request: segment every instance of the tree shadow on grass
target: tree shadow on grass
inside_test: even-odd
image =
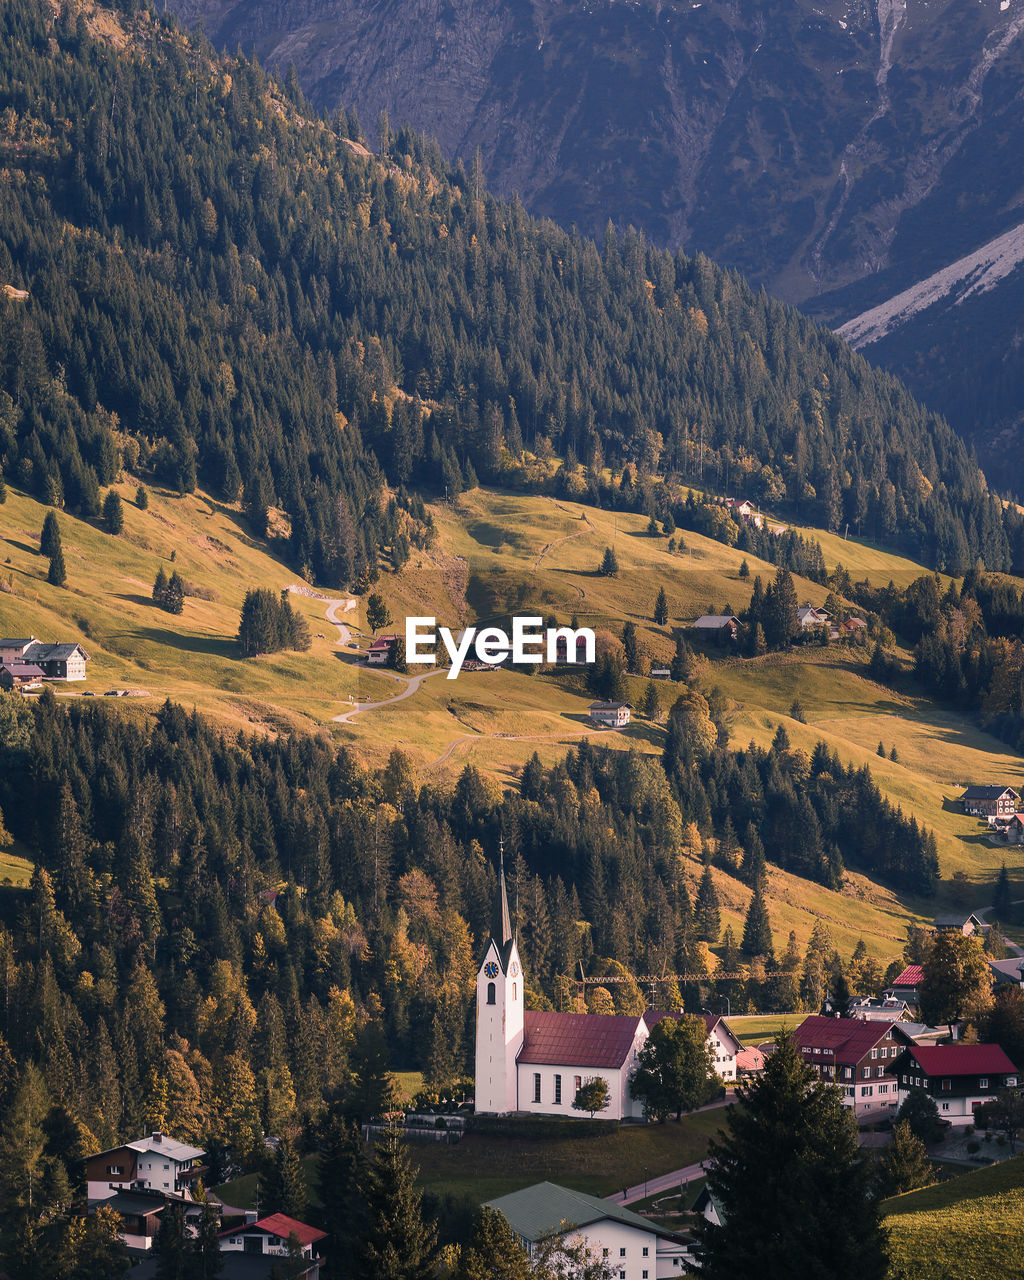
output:
[[[235,637],[201,636],[178,633],[166,628],[142,627],[134,633],[141,639],[191,653],[203,654],[228,660],[245,661],[240,645]]]

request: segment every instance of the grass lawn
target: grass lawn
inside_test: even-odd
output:
[[[893,1259],[904,1267],[904,1273],[918,1280],[987,1280],[990,1276],[1024,1277],[1024,1155],[1000,1164],[974,1171],[938,1185],[887,1200],[882,1207],[889,1230]]]
[[[769,1015],[747,1015],[728,1017],[727,1022],[739,1040],[746,1046],[754,1046],[773,1039],[781,1027],[791,1031],[807,1017],[807,1013],[778,1013]]]
[[[9,849],[0,851],[0,885],[12,885],[18,887],[27,886],[30,882],[33,871],[33,862],[26,856],[22,856],[28,852],[20,842],[16,841]]]
[[[393,1072],[392,1076],[395,1082],[400,1098],[411,1103],[417,1093],[423,1089],[423,1076],[422,1072],[407,1071],[409,1072]]]
[[[662,1125],[623,1126],[617,1133],[595,1137],[537,1140],[469,1135],[456,1146],[435,1145],[409,1146],[413,1159],[420,1167],[420,1185],[426,1190],[458,1196],[474,1196],[480,1203],[539,1181],[554,1181],[601,1197],[643,1181],[645,1173],[651,1178],[697,1162],[705,1155],[709,1138],[720,1130],[725,1112],[719,1109],[686,1116],[679,1125],[671,1120]]]

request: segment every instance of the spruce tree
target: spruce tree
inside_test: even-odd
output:
[[[297,1148],[291,1138],[284,1136],[279,1141],[272,1166],[262,1186],[261,1200],[269,1212],[279,1212],[301,1221],[308,1204],[308,1190]]]
[[[773,957],[773,944],[769,913],[764,894],[763,881],[759,881],[755,886],[745,919],[741,946],[744,953],[749,956],[761,956],[769,959]]]
[[[738,1085],[737,1102],[727,1113],[724,1137],[710,1143],[707,1185],[722,1211],[722,1226],[701,1218],[696,1222],[697,1250],[702,1280],[734,1280],[737,1274],[757,1275],[760,1280],[791,1280],[795,1276],[885,1280],[888,1265],[886,1242],[872,1188],[869,1165],[859,1149],[856,1122],[836,1087],[821,1082],[816,1072],[802,1061],[790,1037],[781,1033],[760,1077]]]
[[[356,1264],[355,1275],[361,1280],[433,1280],[436,1263],[436,1229],[433,1223],[426,1221],[422,1211],[421,1194],[415,1185],[416,1171],[410,1161],[401,1134],[396,1126],[388,1126],[378,1138],[374,1158],[368,1165],[360,1185],[366,1213],[361,1230],[353,1241]]]
[[[701,880],[696,900],[695,909],[696,937],[700,940],[708,942],[712,946],[718,944],[721,928],[720,906],[710,867],[706,867]]]
[[[40,551],[43,556],[52,559],[53,555],[61,546],[61,535],[58,521],[55,511],[49,510],[44,519],[40,537]]]
[[[647,719],[653,719],[657,717],[659,706],[658,692],[654,680],[648,680],[639,709],[640,714]]]
[[[600,573],[604,576],[617,576],[619,571],[618,561],[614,549],[606,546],[600,568]]]
[[[334,1239],[340,1239],[344,1231],[357,1229],[362,1207],[359,1188],[365,1173],[366,1156],[360,1134],[354,1123],[337,1111],[328,1120],[318,1146],[317,1174],[319,1198],[323,1208],[323,1223]],[[332,1249],[328,1257],[328,1274],[331,1280],[342,1280],[350,1274],[349,1262],[342,1250]]]
[[[213,1201],[205,1200],[197,1236],[194,1242],[195,1259],[193,1263],[193,1274],[197,1280],[215,1280],[223,1274],[224,1258],[220,1248],[219,1231],[219,1217]]]
[[[692,672],[692,655],[684,636],[680,632],[676,637],[676,645],[670,669],[671,679],[676,682],[685,682],[690,679]]]
[[[667,622],[668,618],[668,607],[667,596],[663,585],[659,589],[654,608],[653,619],[656,624],[663,627]]]
[[[103,519],[107,530],[111,535],[118,535],[123,531],[124,521],[123,504],[120,496],[116,490],[110,489],[107,494],[103,506]]]
[[[147,489],[143,485],[139,485],[136,492],[136,505],[141,510],[147,510],[149,503],[149,497]]]
[[[639,673],[641,662],[639,643],[636,626],[630,619],[624,623],[621,637],[623,646],[624,665],[626,673]]]
[[[58,542],[53,554],[50,558],[47,579],[50,584],[58,586],[65,586],[67,579],[67,573],[62,548]]]
[[[927,1152],[923,1142],[913,1131],[908,1121],[904,1120],[895,1125],[891,1144],[884,1151],[878,1170],[880,1186],[883,1195],[891,1196],[929,1185],[934,1179],[934,1170],[927,1156]]]
[[[529,1280],[534,1274],[527,1255],[514,1236],[504,1215],[486,1205],[481,1208],[470,1239],[461,1252],[455,1280]]]
[[[1006,921],[1012,918],[1013,893],[1011,887],[1006,863],[1003,861],[996,883],[993,894],[992,903],[993,912],[1001,921]]]
[[[155,603],[161,607],[165,607],[167,589],[168,587],[168,577],[162,565],[158,569],[152,592],[152,597]]]
[[[170,614],[179,615],[183,612],[184,600],[184,584],[179,574],[175,570],[172,574],[168,583],[163,606]]]
[[[156,1280],[194,1280],[194,1258],[185,1237],[185,1223],[183,1205],[178,1202],[171,1201],[166,1204],[161,1214],[159,1227],[154,1243],[154,1249],[159,1259],[156,1270]]]

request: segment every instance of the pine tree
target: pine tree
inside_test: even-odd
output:
[[[308,1203],[308,1191],[298,1152],[294,1143],[288,1136],[283,1136],[279,1141],[272,1166],[262,1189],[261,1200],[269,1212],[279,1212],[298,1220],[302,1220]]]
[[[656,719],[659,709],[659,701],[657,689],[654,680],[648,680],[639,709],[640,715],[647,719]]]
[[[695,904],[695,921],[697,938],[713,946],[718,943],[721,928],[720,905],[710,867],[706,867],[701,880]]]
[[[373,1161],[367,1167],[361,1186],[366,1218],[354,1243],[355,1275],[361,1280],[433,1280],[436,1262],[436,1227],[422,1214],[421,1195],[415,1184],[416,1175],[397,1127],[390,1126],[378,1137]]]
[[[149,497],[147,489],[143,485],[139,485],[136,492],[136,504],[139,510],[147,510],[149,503]]]
[[[168,585],[168,577],[162,565],[158,569],[152,592],[152,597],[155,603],[161,607],[165,607],[166,597]]]
[[[504,1215],[485,1205],[480,1209],[470,1241],[462,1248],[455,1280],[529,1280],[534,1274],[528,1256],[514,1236]]]
[[[928,1158],[924,1143],[914,1133],[908,1121],[904,1120],[895,1126],[891,1143],[884,1151],[878,1170],[882,1194],[888,1196],[895,1195],[929,1185],[934,1179],[934,1170]]]
[[[43,556],[51,559],[55,553],[61,546],[61,533],[56,513],[50,509],[44,519],[40,537],[40,551]]]
[[[692,674],[692,655],[684,636],[680,633],[676,635],[675,651],[671,664],[670,671],[671,679],[676,682],[688,682]]]
[[[794,1275],[885,1280],[888,1266],[885,1238],[873,1192],[869,1165],[859,1149],[855,1119],[835,1088],[822,1083],[813,1069],[802,1061],[789,1035],[782,1034],[760,1077],[737,1087],[737,1103],[729,1109],[723,1138],[710,1143],[707,1184],[722,1212],[722,1226],[699,1217],[696,1227],[700,1273],[704,1280],[733,1280],[738,1273],[755,1274],[763,1280],[791,1280]]]
[[[612,547],[606,547],[603,556],[600,568],[601,575],[606,576],[617,576],[619,572],[619,567],[616,555]]]
[[[668,607],[667,596],[664,587],[660,585],[654,608],[653,619],[656,624],[663,627],[667,622],[668,618]]]
[[[103,506],[103,518],[107,531],[113,535],[119,535],[124,529],[124,517],[122,499],[116,490],[110,489],[107,494]]]
[[[636,626],[630,619],[623,624],[622,638],[625,672],[633,674],[640,672],[641,663],[639,643]]]
[[[877,755],[883,759],[886,757],[886,753],[883,742],[879,741],[877,748]]]
[[[994,914],[1001,920],[1006,921],[1012,919],[1012,903],[1013,895],[1006,863],[1003,862],[993,891],[992,906]]]
[[[193,1268],[194,1260],[185,1237],[185,1223],[183,1205],[173,1201],[166,1204],[160,1218],[160,1224],[154,1243],[154,1249],[159,1259],[155,1274],[157,1280],[193,1280],[194,1272]]]
[[[62,547],[58,544],[49,562],[47,577],[49,583],[56,586],[65,586],[67,579],[67,574]]]
[[[170,613],[174,615],[179,615],[183,612],[184,602],[184,583],[177,571],[173,571],[169,580],[165,594],[163,607]]]
[[[745,558],[741,563],[738,573],[739,578],[742,580],[748,579],[750,575],[750,571],[748,563]]]
[[[219,1217],[214,1202],[207,1200],[204,1204],[197,1237],[194,1243],[195,1259],[193,1266],[193,1274],[197,1280],[216,1280],[223,1272],[224,1258],[220,1248],[219,1229]]]
[[[770,920],[767,903],[764,895],[763,880],[756,884],[746,915],[741,946],[744,953],[749,956],[761,956],[769,959],[773,957],[773,944]]]
[[[352,1122],[336,1111],[328,1121],[318,1147],[318,1187],[325,1227],[335,1239],[340,1238],[343,1230],[357,1230],[362,1206],[359,1188],[365,1174],[366,1157],[359,1131]],[[330,1280],[341,1280],[349,1275],[348,1261],[341,1250],[331,1250],[328,1259]]]

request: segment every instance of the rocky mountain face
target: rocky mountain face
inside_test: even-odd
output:
[[[187,23],[202,23],[214,44],[253,49],[264,63],[295,68],[306,94],[320,107],[355,106],[373,147],[379,111],[439,138],[445,149],[469,162],[478,151],[491,189],[519,193],[529,210],[600,237],[607,222],[638,225],[660,244],[699,250],[836,324],[874,307],[1024,221],[1024,185],[1018,160],[1024,145],[1024,0],[643,0],[337,0],[169,0]],[[944,392],[925,378],[914,387],[943,409]],[[885,361],[885,343],[867,354]]]

